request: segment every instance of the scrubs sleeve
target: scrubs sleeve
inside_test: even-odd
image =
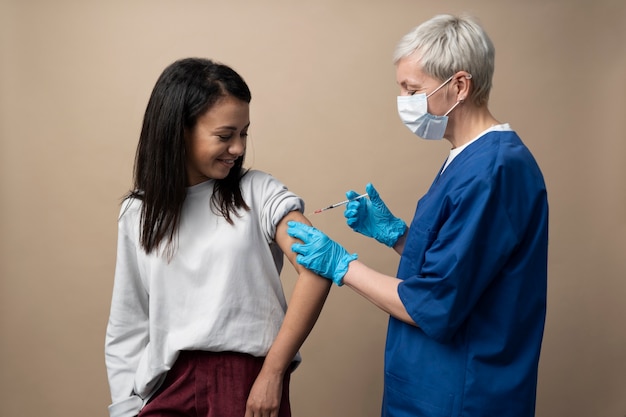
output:
[[[407,311],[419,327],[430,337],[441,342],[448,342],[467,318],[481,296],[510,256],[518,240],[510,218],[501,200],[502,196],[493,183],[486,180],[475,180],[457,193],[452,193],[445,199],[446,210],[449,214],[436,233],[431,232],[432,243],[424,253],[424,259],[417,274],[404,279],[399,286],[398,293]],[[412,249],[409,245],[404,251]]]
[[[105,349],[105,358],[112,401],[109,410],[111,417],[134,416],[139,412],[143,402],[133,391],[136,370],[141,356],[148,342],[149,329],[148,324],[148,294],[142,282],[137,260],[137,246],[138,204],[132,204],[122,209],[118,226],[118,241],[114,285],[109,319],[106,332]]]

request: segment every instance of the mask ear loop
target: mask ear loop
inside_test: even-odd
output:
[[[465,98],[466,97],[462,97],[453,105],[449,111],[444,114],[444,116],[448,116],[448,114],[454,110],[459,104],[464,102]],[[472,78],[472,75],[468,73],[465,77],[468,80]],[[450,77],[446,83],[454,77],[454,76]],[[443,87],[443,85],[438,88],[438,89],[442,87]]]
[[[443,116],[448,116],[458,105],[464,101],[464,99],[461,99],[457,101]]]
[[[434,94],[442,88],[455,77],[452,75],[439,86],[429,94],[425,97],[428,98]]]

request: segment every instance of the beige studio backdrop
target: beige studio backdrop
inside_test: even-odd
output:
[[[1,0],[0,5],[0,279],[0,416],[105,417],[109,396],[102,353],[112,285],[120,197],[129,189],[135,148],[145,105],[159,73],[173,60],[188,56],[210,57],[233,66],[249,83],[253,94],[251,138],[247,166],[271,172],[307,201],[307,212],[343,199],[346,189],[363,190],[368,180],[374,183],[394,213],[410,221],[417,199],[424,193],[449,151],[448,143],[419,141],[401,124],[395,110],[396,85],[391,53],[400,37],[418,23],[442,12],[468,12],[478,17],[496,44],[496,72],[490,107],[499,120],[510,122],[534,153],[546,176],[551,210],[548,317],[540,367],[537,416],[625,417],[626,413],[626,186],[624,115],[626,108],[626,4],[623,0],[437,1],[399,0],[231,1],[170,0],[94,1]],[[346,288],[334,287],[319,322],[302,350],[304,362],[291,381],[294,417],[377,417],[381,402],[383,349],[387,316]],[[339,209],[311,217],[312,222],[378,270],[394,275],[399,257],[347,228]],[[288,293],[295,279],[289,264],[282,275]]]

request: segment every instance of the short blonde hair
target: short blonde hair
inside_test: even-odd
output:
[[[473,89],[470,93],[470,97],[476,105],[483,105],[487,103],[491,89],[494,70],[495,50],[492,42],[482,27],[473,19],[467,16],[459,17],[448,15],[438,15],[419,25],[403,37],[398,44],[394,53],[394,65],[404,58],[416,54],[423,69],[427,74],[443,81],[459,71],[466,71],[472,75],[472,81]]]

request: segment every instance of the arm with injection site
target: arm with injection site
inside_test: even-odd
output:
[[[252,388],[248,398],[245,417],[254,416],[276,415],[279,406],[283,377],[294,357],[311,331],[318,318],[330,289],[331,283],[308,270],[296,262],[296,253],[291,251],[291,245],[297,241],[286,233],[287,225],[289,221],[301,222],[302,225],[310,224],[306,217],[298,211],[291,211],[279,222],[276,232],[276,241],[285,255],[296,270],[298,277],[291,296],[286,314],[277,336],[266,356],[263,366]]]
[[[319,275],[331,280],[339,286],[345,284],[386,312],[396,318],[412,325],[417,325],[407,312],[398,294],[398,286],[401,280],[395,277],[385,275],[374,270],[357,260],[358,256],[354,254],[350,254],[339,244],[314,227],[302,223],[289,221],[287,231],[290,236],[299,239],[303,243],[293,243],[292,251],[298,253],[297,262]]]

